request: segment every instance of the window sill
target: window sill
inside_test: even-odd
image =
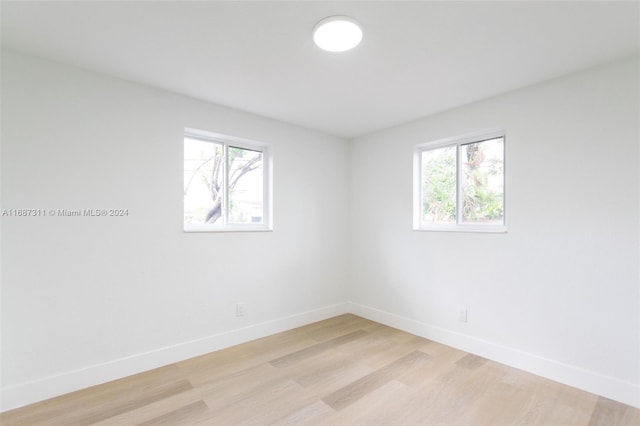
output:
[[[507,229],[506,226],[500,225],[491,226],[457,225],[448,226],[444,225],[439,225],[441,226],[415,227],[412,229],[415,231],[423,231],[446,232],[480,233],[507,233]]]
[[[228,232],[272,232],[274,228],[263,225],[255,226],[257,225],[252,225],[240,226],[242,225],[220,227],[220,226],[192,225],[184,225],[183,232],[188,233],[221,233]]]

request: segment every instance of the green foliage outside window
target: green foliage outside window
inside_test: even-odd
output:
[[[501,220],[503,216],[503,157],[496,154],[503,152],[501,138],[499,144],[494,140],[470,144],[461,146],[466,161],[462,168],[464,172],[463,193],[463,221],[478,222]]]
[[[454,146],[422,152],[423,200],[423,214],[426,222],[435,223],[455,223],[456,217],[456,150]]]
[[[504,162],[503,137],[484,141],[456,146],[456,145],[422,151],[421,155],[422,175],[422,223],[445,224],[455,224],[457,217],[457,185],[460,185],[461,196],[460,223],[502,223],[504,212]],[[457,165],[458,149],[460,150],[460,182],[457,178],[458,169]]]

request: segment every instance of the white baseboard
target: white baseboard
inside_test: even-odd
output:
[[[640,408],[640,387],[630,382],[607,376],[467,335],[444,329],[360,304],[348,302],[330,306],[240,328],[171,346],[67,372],[14,386],[4,387],[0,392],[0,412],[23,406],[74,391],[131,375],[263,337],[349,312],[362,317],[471,353],[574,387]]]
[[[556,361],[460,333],[438,327],[356,303],[350,303],[349,312],[362,317],[471,353],[580,389],[633,406],[640,408],[640,386],[632,383],[567,364]]]
[[[322,308],[268,321],[178,344],[79,369],[43,378],[35,381],[2,388],[0,392],[0,412],[9,410],[71,392],[156,368],[235,345],[343,314],[348,312],[349,303],[342,303]]]

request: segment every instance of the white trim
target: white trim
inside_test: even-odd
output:
[[[12,386],[4,387],[0,390],[0,412],[9,410],[71,392],[156,368],[246,342],[347,313],[349,304],[344,302],[271,320],[177,344],[70,371],[65,372],[33,381]]]
[[[423,203],[422,196],[422,168],[421,151],[419,146],[415,146],[413,154],[413,229],[416,230],[421,229],[421,223]]]
[[[461,333],[435,326],[354,302],[345,302],[223,332],[186,342],[62,373],[19,385],[4,387],[0,390],[1,412],[152,369],[197,356],[343,314],[350,313],[471,353],[580,389],[640,408],[640,386],[617,378],[598,373]]]
[[[463,208],[464,198],[463,193],[464,189],[462,183],[463,177],[463,169],[461,165],[462,160],[461,143],[459,142],[455,144],[456,151],[455,149],[456,181],[456,227],[458,228],[461,223],[461,219],[463,216]],[[433,226],[429,224],[421,223],[421,228],[428,229]]]
[[[263,213],[263,224],[267,230],[273,230],[273,193],[274,189],[273,176],[273,147],[270,145],[265,145],[262,150],[263,154],[263,203],[266,203]]]
[[[640,386],[636,384],[589,370],[546,358],[510,347],[408,318],[371,307],[351,302],[348,310],[353,314],[459,349],[519,369],[580,389],[640,408]]]
[[[461,145],[504,137],[506,133],[506,131],[503,127],[499,129],[491,129],[484,131],[473,132],[457,136],[440,139],[423,143],[417,145],[416,149],[421,151],[426,148],[431,149],[454,145]]]
[[[207,141],[211,141],[221,143],[225,143],[233,145],[238,144],[245,148],[254,149],[261,151],[265,148],[270,147],[270,144],[249,139],[218,133],[191,128],[184,128],[184,136]]]
[[[414,231],[418,231],[420,232],[424,231],[447,232],[456,232],[479,233],[507,233],[507,228],[503,225],[467,225],[463,224],[455,225],[446,225],[433,225],[425,226],[414,228]]]
[[[188,233],[213,232],[273,232],[273,229],[263,224],[258,225],[246,224],[248,225],[237,224],[225,226],[217,225],[195,224],[183,224],[183,232]]]

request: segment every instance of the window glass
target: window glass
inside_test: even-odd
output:
[[[422,210],[424,223],[444,224],[455,224],[456,220],[456,146],[447,147],[423,151],[422,154],[422,188],[423,206]]]
[[[185,138],[184,143],[184,224],[214,224],[220,221],[222,214],[222,192],[224,167],[223,160],[223,144],[189,138]]]
[[[503,138],[496,138],[490,140],[462,145],[461,160],[462,177],[461,181],[462,201],[462,222],[467,223],[482,223],[503,224],[504,202],[503,198],[504,188],[504,159]]]
[[[229,223],[263,223],[263,198],[264,194],[263,175],[263,152],[235,147],[229,147]]]
[[[416,147],[414,161],[414,229],[495,232],[505,232],[505,214],[504,184],[505,180],[504,165],[504,133],[498,132],[474,137],[463,137],[423,144]]]
[[[217,134],[210,136],[199,131],[195,131],[184,136],[184,231],[271,230],[270,198],[270,150],[267,146]]]

